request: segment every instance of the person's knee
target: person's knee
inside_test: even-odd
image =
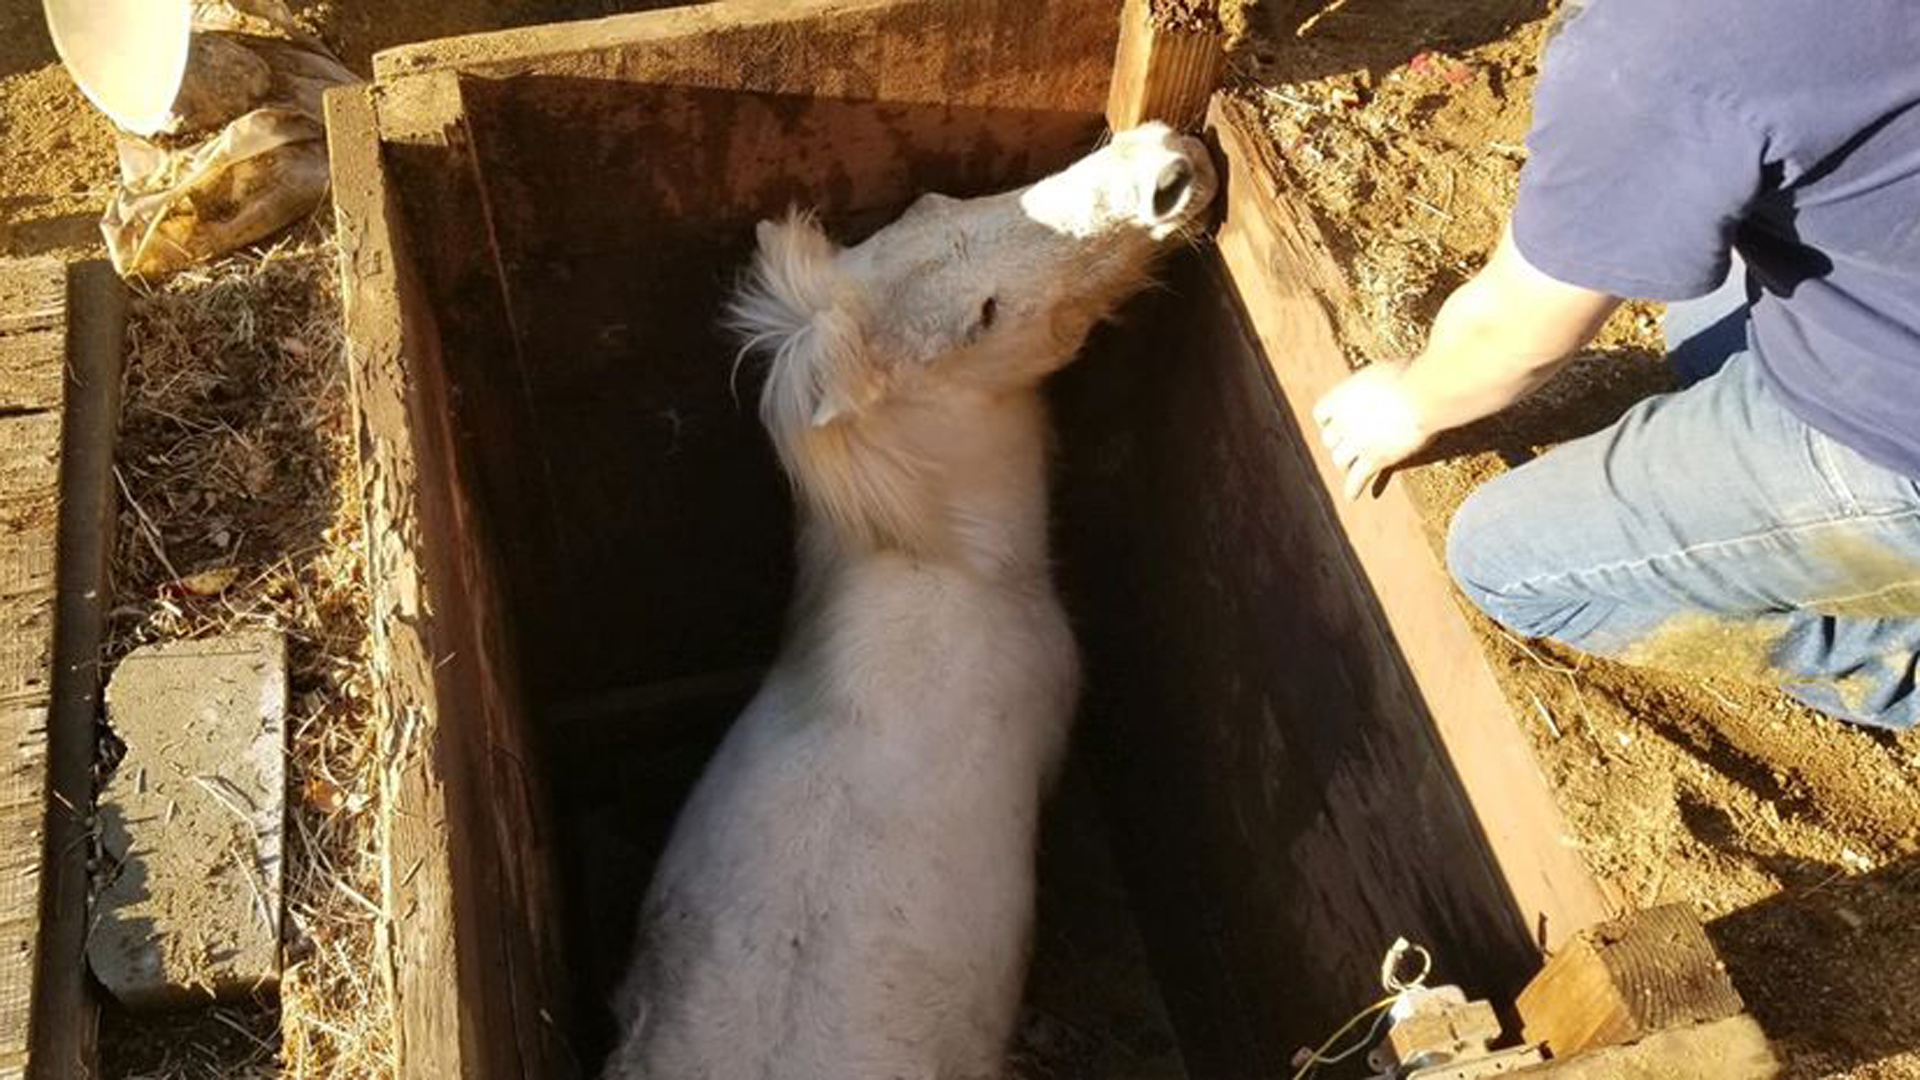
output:
[[[1585,605],[1581,599],[1539,586],[1552,577],[1553,568],[1535,564],[1535,550],[1524,502],[1516,504],[1510,486],[1501,482],[1504,477],[1480,488],[1461,505],[1450,524],[1446,546],[1446,560],[1449,572],[1458,587],[1480,611],[1504,627],[1524,637],[1563,637]]]
[[[1481,490],[1469,497],[1456,512],[1448,529],[1445,552],[1447,568],[1457,586],[1482,611],[1493,616],[1490,606],[1499,596],[1499,572],[1497,554],[1502,547],[1499,523],[1486,510]]]

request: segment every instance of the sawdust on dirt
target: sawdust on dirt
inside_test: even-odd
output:
[[[1592,659],[1550,645],[1517,641],[1475,614],[1474,623],[1592,869],[1614,906],[1625,909],[1685,900],[1703,917],[1750,1009],[1782,1049],[1791,1077],[1920,1078],[1920,734],[1878,734],[1830,720],[1743,678],[1738,664],[1710,676],[1670,674]],[[1548,0],[1368,0],[1325,5],[1303,35],[1294,20],[1257,22],[1235,47],[1231,68],[1237,92],[1256,103],[1355,292],[1340,329],[1354,360],[1414,355],[1441,301],[1476,270],[1497,239],[1516,192],[1539,57],[1552,20]],[[1601,428],[1640,398],[1672,388],[1661,362],[1656,305],[1632,303],[1609,324],[1586,359],[1512,413],[1456,435],[1445,449],[1453,455],[1408,476],[1438,545],[1453,511],[1476,485],[1570,437]]]
[[[91,108],[55,60],[55,54],[41,22],[40,5],[30,0],[0,0],[0,148],[0,256],[52,254],[73,258],[100,252],[98,223],[116,170],[111,125]]]

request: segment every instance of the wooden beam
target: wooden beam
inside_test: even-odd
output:
[[[992,107],[1003,103],[1098,114],[1106,101],[1116,38],[1115,0],[725,0],[595,20],[530,27],[401,46],[374,56],[375,79],[384,85],[408,75],[443,69],[487,79],[539,75],[907,103]]]
[[[0,1076],[55,1080],[92,1076],[95,1013],[85,982],[86,844],[99,682],[98,656],[113,505],[109,470],[115,433],[125,313],[125,293],[105,264],[34,260],[0,264],[0,749],[0,967]]]
[[[48,784],[47,729],[51,699],[60,416],[67,313],[64,266],[55,259],[0,263],[0,370],[0,545],[0,1076],[24,1076],[31,1056],[36,973],[39,961],[46,827],[51,801]]]
[[[1516,1080],[1702,1080],[1771,1080],[1782,1071],[1762,1028],[1750,1017],[1743,1014],[1715,1021],[1657,1032],[1629,1045],[1603,1047],[1582,1054],[1509,1074]]]
[[[1217,13],[1197,21],[1214,29],[1196,29],[1192,24],[1171,22],[1155,17],[1152,0],[1125,0],[1120,15],[1120,31],[1107,107],[1108,124],[1116,131],[1156,119],[1179,129],[1196,128],[1205,116],[1208,104],[1227,63],[1225,35],[1219,31]]]
[[[1540,974],[1520,994],[1516,1003],[1528,1042],[1543,1043],[1555,1057],[1569,1057],[1589,1048],[1634,1042],[1663,1029],[1723,1019],[1740,1013],[1745,1007],[1701,926],[1686,904],[1674,904],[1634,913],[1580,932],[1551,958]]]
[[[1316,447],[1311,451],[1321,493],[1343,532],[1391,636],[1384,644],[1402,657],[1429,716],[1436,747],[1451,769],[1512,903],[1539,945],[1550,948],[1608,914],[1600,892],[1569,838],[1541,770],[1460,609],[1449,578],[1430,545],[1422,514],[1400,483],[1390,483],[1380,499],[1345,500],[1338,468]],[[1310,213],[1286,189],[1285,172],[1256,113],[1245,104],[1217,97],[1208,118],[1227,164],[1226,202],[1217,245],[1242,307],[1265,351],[1282,404],[1303,434],[1317,430],[1310,413],[1320,397],[1351,372],[1328,311],[1353,301]]]
[[[433,696],[431,626],[426,622],[418,502],[419,471],[409,414],[412,374],[434,347],[432,328],[408,317],[412,263],[398,236],[397,209],[385,181],[370,95],[363,87],[332,90],[325,96],[332,188],[341,254],[343,317],[361,457],[359,467],[365,525],[376,712],[389,741],[392,762],[382,777],[383,905],[393,926],[381,936],[381,973],[395,1010],[396,1057],[414,1074],[459,1077],[480,1074],[467,1066],[468,1040],[458,994],[468,974],[457,945],[445,780],[439,769],[422,768],[412,749],[420,740],[435,738],[440,706]]]
[[[382,948],[395,1011],[397,1051],[402,1075],[494,1080],[573,1075],[564,1032],[566,1000],[542,773],[528,731],[490,542],[470,498],[432,305],[425,298],[394,193],[388,184],[369,90],[358,86],[329,92],[326,101],[334,193],[342,255],[343,295],[365,517],[377,710],[390,742],[383,788],[384,905],[390,918]]]

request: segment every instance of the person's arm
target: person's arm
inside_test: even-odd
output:
[[[1377,362],[1345,379],[1319,402],[1314,412],[1323,443],[1345,476],[1346,496],[1356,498],[1378,475],[1409,458],[1438,434],[1500,411],[1539,387],[1589,341],[1621,301],[1618,297],[1558,281],[1530,265],[1507,234],[1503,236],[1486,267],[1445,301],[1423,352],[1411,362]]]

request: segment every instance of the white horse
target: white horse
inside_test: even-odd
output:
[[[760,224],[753,273],[731,306],[732,324],[771,363],[759,410],[800,501],[800,581],[785,644],[762,689],[735,724],[683,810],[643,905],[637,959],[617,1002],[624,1033],[604,1073],[611,1080],[990,1080],[999,1076],[1022,994],[1034,900],[1036,826],[1044,790],[1063,752],[1078,685],[1077,651],[1051,580],[1047,539],[1046,419],[1039,383],[1073,358],[1090,329],[1146,281],[1154,253],[1187,230],[1214,195],[1213,171],[1200,144],[1152,124],[1125,132],[1066,170],[1017,192],[963,201],[929,194],[865,243],[841,251],[804,215]]]

